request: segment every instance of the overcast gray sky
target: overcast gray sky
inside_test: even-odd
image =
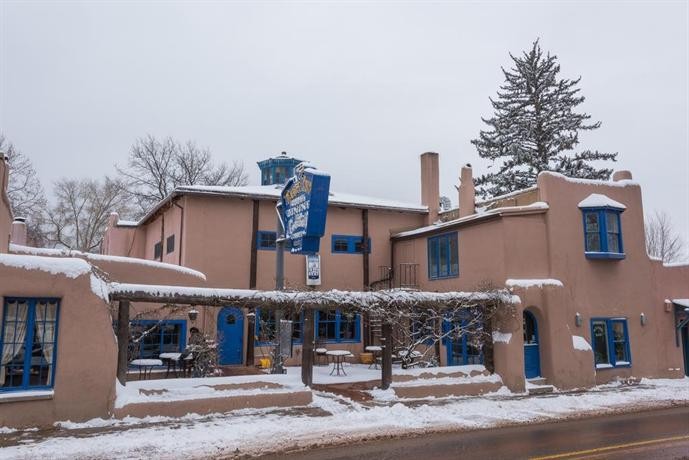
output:
[[[519,53],[540,36],[542,47],[559,56],[564,78],[582,76],[583,109],[603,122],[602,129],[582,135],[582,147],[619,152],[618,169],[630,169],[643,187],[645,210],[666,209],[689,241],[688,2],[408,2],[306,3],[210,2],[15,2],[0,0],[0,130],[32,159],[46,185],[62,176],[96,176],[113,172],[113,163],[124,163],[131,142],[147,133],[193,140],[211,148],[217,159],[244,161],[253,183],[258,183],[256,161],[284,150],[331,172],[333,190],[419,202],[419,154],[428,150],[441,153],[441,192],[456,202],[455,183],[461,163],[472,162],[478,175],[487,168],[470,143],[482,127],[480,117],[492,114],[489,102],[502,80],[500,67],[510,65],[508,52]]]

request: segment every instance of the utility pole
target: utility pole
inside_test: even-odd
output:
[[[280,291],[284,289],[284,260],[285,238],[285,230],[281,215],[280,202],[276,205],[277,219],[276,246],[276,290]],[[283,309],[275,310],[275,342],[272,373],[277,374],[284,374],[283,358],[281,343],[281,322],[283,318]]]

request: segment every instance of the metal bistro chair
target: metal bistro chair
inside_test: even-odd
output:
[[[322,339],[318,339],[315,341],[314,352],[314,363],[317,365],[328,365],[328,358],[327,354],[326,341]]]

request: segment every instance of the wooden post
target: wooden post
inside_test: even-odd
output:
[[[382,338],[381,338],[383,350],[382,363],[382,371],[381,388],[386,391],[390,386],[392,382],[392,348],[393,344],[392,337],[392,325],[386,322],[382,324]]]
[[[313,367],[314,355],[313,351],[314,347],[314,331],[315,309],[304,309],[304,319],[302,335],[303,342],[302,349],[302,381],[304,385],[311,386],[313,382]]]
[[[255,309],[250,309],[247,315],[247,321],[248,325],[247,338],[246,362],[246,366],[251,366],[252,368],[254,364],[255,354],[255,323],[256,319],[255,314]]]
[[[125,300],[119,301],[118,316],[118,327],[117,331],[118,347],[117,378],[122,385],[126,385],[126,378],[128,367],[128,351],[130,335],[129,326],[129,314],[130,302]]]

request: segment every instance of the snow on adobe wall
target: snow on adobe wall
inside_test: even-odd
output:
[[[511,340],[512,336],[512,333],[505,333],[497,331],[493,331],[492,334],[492,338],[494,343],[502,343],[509,344]]]
[[[578,208],[586,208],[607,207],[617,209],[626,209],[625,205],[606,196],[607,195],[593,193],[583,200],[578,203]]]
[[[639,186],[638,182],[631,180],[607,181],[601,180],[585,179],[569,177],[559,173],[550,171],[541,171],[538,176],[552,176],[561,179],[566,180],[567,182],[587,185],[604,186],[616,187]]]
[[[56,275],[64,275],[70,278],[77,278],[78,276],[91,273],[91,266],[84,260],[72,258],[61,258],[11,254],[10,254],[0,254],[0,264],[6,266],[28,270],[38,270],[50,273]]]
[[[586,339],[580,336],[573,335],[572,338],[573,346],[575,350],[584,351],[592,351],[592,349],[590,345],[586,340]]]
[[[175,271],[196,277],[205,281],[207,277],[203,273],[187,267],[156,261],[131,257],[118,256],[87,253],[81,251],[65,249],[38,248],[14,244],[10,244],[10,251],[19,254],[26,254],[42,256],[63,257],[75,257],[82,258],[96,262],[100,261],[127,264],[132,264]]]
[[[552,286],[563,287],[563,283],[559,280],[555,279],[507,279],[505,283],[506,287],[516,287],[525,288],[536,287],[541,288],[545,286]]]

